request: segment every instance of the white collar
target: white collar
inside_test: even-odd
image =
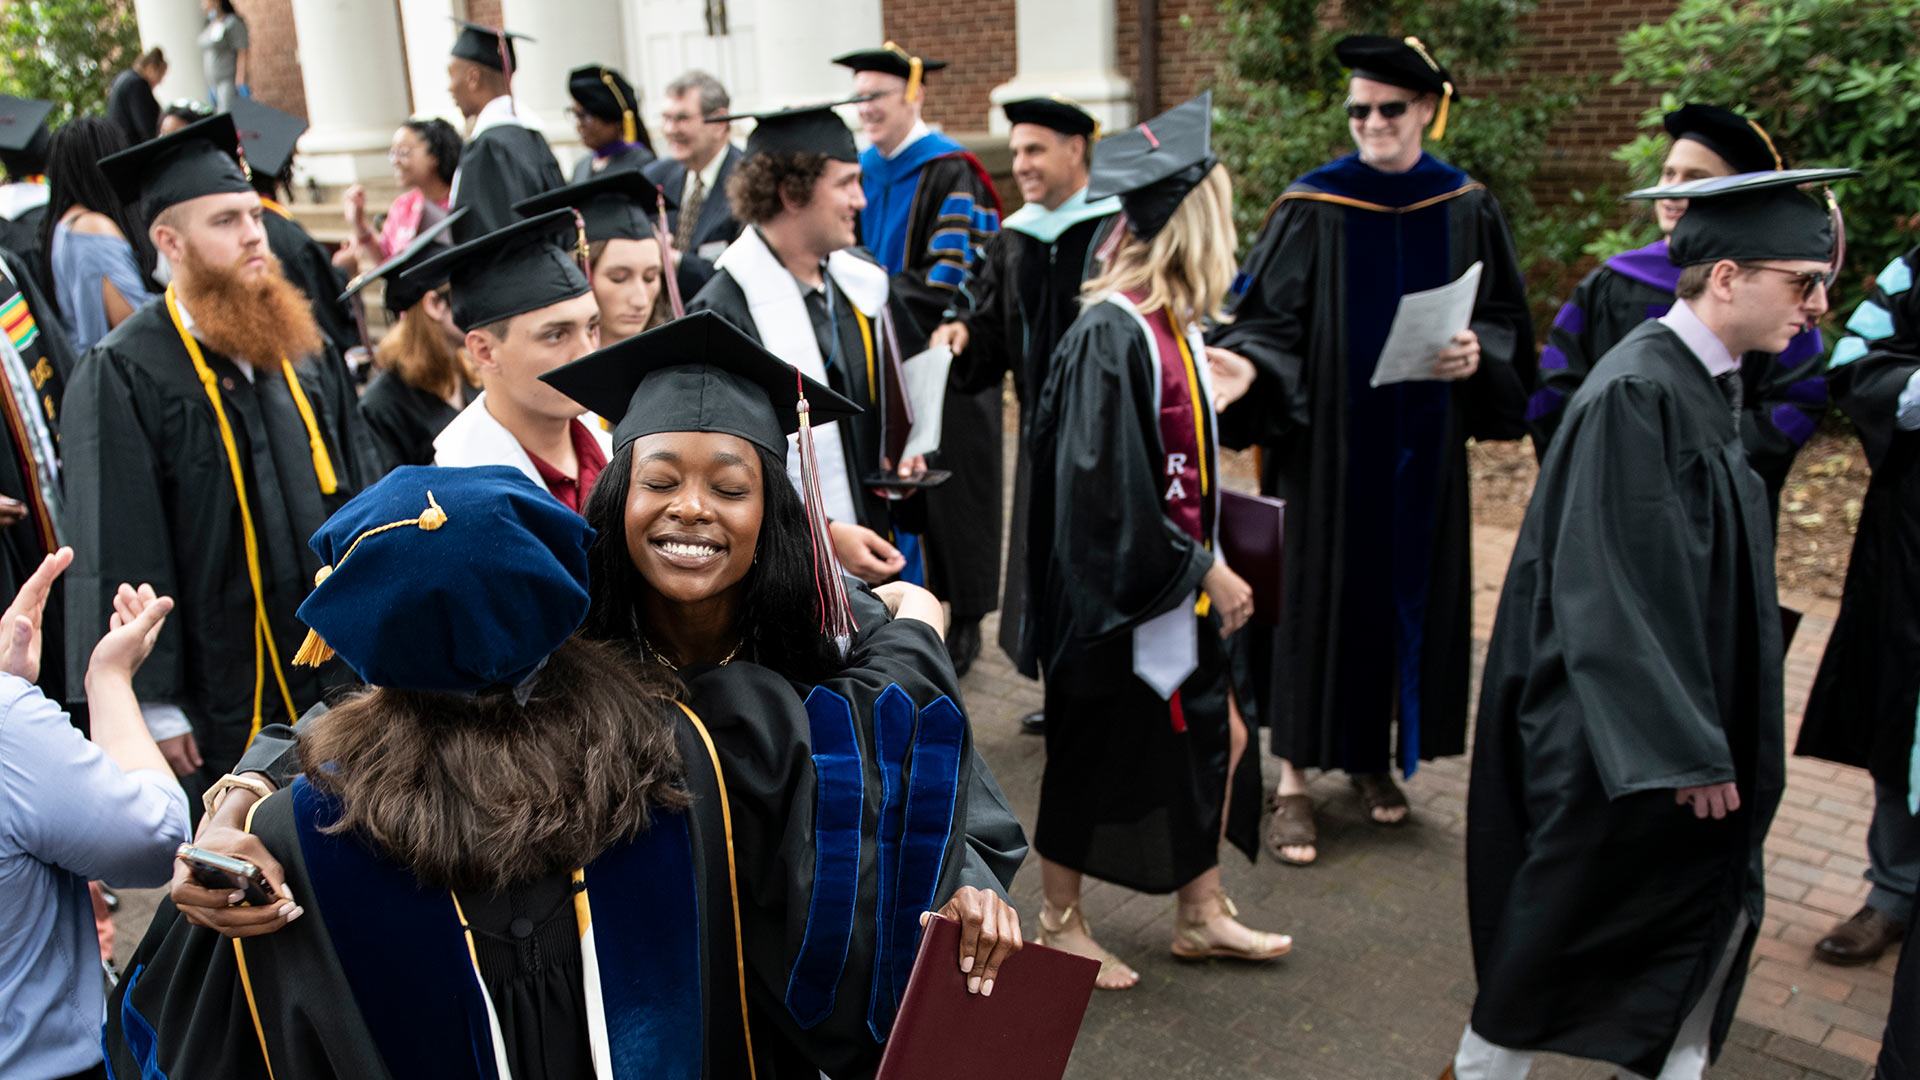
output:
[[[890,153],[885,153],[881,156],[887,160],[895,159],[918,141],[931,133],[930,129],[923,119],[916,121],[900,144]]]
[[[698,175],[704,190],[709,194],[713,193],[715,186],[718,181],[718,175],[725,163],[731,147],[731,143],[723,143],[719,150],[705,167],[698,171]]]
[[[487,129],[505,125],[516,125],[537,130],[541,125],[539,118],[522,102],[507,95],[501,95],[488,102],[476,116],[469,138],[476,137]]]
[[[1710,376],[1716,377],[1738,369],[1738,363],[1726,345],[1699,317],[1685,300],[1676,300],[1675,304],[1659,321],[1675,333],[1703,365]]]

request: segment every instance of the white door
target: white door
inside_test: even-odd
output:
[[[881,43],[880,0],[625,0],[633,55],[639,59],[641,83],[655,123],[667,82],[692,67],[711,71],[727,88],[736,111],[755,111],[828,100],[849,92],[851,73],[831,65],[831,57],[858,48],[875,47]]]
[[[742,101],[750,83],[755,83],[753,0],[627,0],[630,55],[636,57],[639,68],[635,82],[641,86],[652,124],[658,125],[658,113],[665,105],[665,86],[680,74],[695,68],[711,73],[727,86],[736,103]]]

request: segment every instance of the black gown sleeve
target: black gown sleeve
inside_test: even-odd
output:
[[[975,308],[960,317],[968,332],[968,346],[953,361],[949,376],[949,389],[956,393],[975,393],[1000,386],[1012,363],[1013,351],[1020,343],[1009,341],[1008,329],[1015,324],[1009,310],[1019,304],[1011,268],[1016,242],[1012,235],[1001,231],[990,241],[974,275]]]
[[[1566,405],[1587,375],[1596,359],[1593,329],[1596,322],[1595,292],[1604,269],[1596,268],[1580,281],[1549,327],[1539,366],[1540,385],[1556,395],[1550,407],[1536,409],[1529,423],[1537,461],[1543,460],[1564,415]]]
[[[1477,241],[1477,258],[1484,263],[1478,297],[1469,326],[1478,338],[1481,352],[1477,371],[1458,385],[1464,409],[1467,435],[1480,440],[1520,439],[1529,433],[1525,418],[1528,400],[1536,380],[1537,365],[1532,324],[1526,298],[1525,285],[1512,235],[1499,205],[1490,195],[1478,198],[1472,221]]]
[[[998,230],[997,200],[963,156],[955,154],[930,161],[923,169],[912,216],[917,232],[907,238],[907,261],[901,272],[891,275],[890,296],[903,304],[913,323],[897,328],[908,355],[920,350],[929,334],[952,313],[971,311],[977,300],[970,280],[983,246]]]
[[[1333,238],[1309,203],[1302,201],[1281,202],[1269,217],[1242,268],[1246,288],[1232,306],[1232,321],[1214,330],[1209,343],[1238,353],[1252,361],[1259,372],[1253,389],[1218,415],[1221,444],[1236,448],[1276,442],[1309,422],[1311,400],[1309,345],[1310,316],[1326,280],[1318,270],[1328,264],[1324,244]]]
[[[326,712],[329,707],[324,701],[311,706],[292,726],[282,723],[263,724],[231,771],[237,774],[255,772],[266,776],[276,790],[286,788],[302,771],[297,738],[314,718]]]
[[[1703,595],[1707,584],[1693,580],[1689,500],[1698,496],[1678,490],[1667,449],[1675,404],[1663,389],[1640,378],[1622,377],[1568,418],[1559,437],[1575,442],[1559,459],[1558,552],[1553,554],[1550,627],[1560,643],[1535,642],[1534,655],[1561,654],[1589,747],[1607,797],[1615,800],[1638,792],[1731,782],[1737,777],[1717,705],[1707,617],[1699,603],[1671,601]]]
[[[1158,420],[1150,378],[1156,378],[1141,330],[1116,309],[1104,304],[1083,314],[1056,349],[1032,427],[1033,511],[1030,553],[1036,598],[1050,627],[1043,634],[1057,645],[1068,639],[1103,640],[1171,609],[1194,591],[1214,563],[1214,555],[1165,516],[1162,495]]]
[[[1849,319],[1848,328],[1855,333],[1835,345],[1835,362],[1826,375],[1836,403],[1855,425],[1872,468],[1879,471],[1900,431],[1895,424],[1898,398],[1920,365],[1920,287],[1912,284],[1892,295],[1883,284],[1889,272],[1883,272],[1874,288]],[[1920,247],[1905,255],[1909,282],[1920,276]]]

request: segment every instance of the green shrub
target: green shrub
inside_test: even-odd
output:
[[[139,30],[129,0],[5,0],[0,6],[0,89],[9,94],[51,100],[57,104],[48,125],[57,127],[73,116],[103,112],[113,77],[130,65],[140,50]]]
[[[1353,149],[1343,110],[1347,76],[1333,55],[1333,45],[1348,32],[1417,35],[1449,70],[1458,87],[1513,71],[1522,40],[1515,19],[1533,8],[1533,0],[1346,0],[1328,6],[1313,0],[1222,0],[1223,23],[1204,45],[1224,57],[1216,88],[1215,143],[1236,184],[1236,218],[1245,244],[1251,243],[1270,205],[1293,179]],[[1529,187],[1544,157],[1548,129],[1578,102],[1562,78],[1551,85],[1536,81],[1503,98],[1465,97],[1453,101],[1443,141],[1427,148],[1483,183],[1500,202],[1514,228],[1535,311],[1549,319],[1562,300],[1557,286],[1591,232],[1605,220],[1601,204],[1583,196],[1567,206],[1542,211]],[[1333,29],[1322,16],[1331,13],[1342,28]]]
[[[1653,129],[1615,152],[1639,183],[1654,181],[1667,142],[1658,129],[1660,114],[1688,100],[1736,107],[1766,129],[1791,167],[1842,166],[1860,168],[1865,176],[1834,185],[1848,220],[1848,265],[1833,300],[1836,311],[1846,312],[1861,298],[1866,279],[1916,242],[1911,223],[1920,203],[1920,0],[1683,0],[1673,15],[1660,25],[1645,25],[1621,37],[1622,69],[1615,81],[1641,83],[1661,98],[1642,123]]]

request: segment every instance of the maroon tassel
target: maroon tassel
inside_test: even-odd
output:
[[[505,28],[496,30],[496,34],[509,103],[510,115],[517,115],[517,111],[512,94],[513,65],[509,39]]]
[[[1130,223],[1124,211],[1120,211],[1110,232],[1094,255],[1103,266],[1110,263],[1130,229]]]
[[[834,641],[843,654],[850,648],[856,626],[839,563],[833,549],[818,479],[819,465],[811,432],[810,405],[805,396],[803,377],[796,368],[796,385],[799,392],[796,408],[799,417],[798,436],[803,501],[809,526],[820,630]]]
[[[656,186],[656,215],[654,221],[654,232],[662,253],[664,278],[673,319],[684,317],[685,309],[678,285],[671,230],[666,227],[667,212],[663,190]]]
[[[575,254],[577,264],[591,284],[593,277],[590,243],[587,237],[583,214],[575,207],[572,211],[576,231]]]
[[[1843,268],[1846,246],[1844,217],[1837,201],[1830,188],[1826,188],[1825,193],[1834,235],[1834,252],[1832,262],[1832,280],[1837,279]]]

